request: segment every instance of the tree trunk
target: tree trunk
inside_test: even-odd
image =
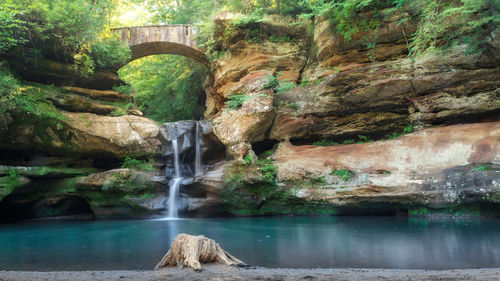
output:
[[[232,266],[245,266],[245,264],[224,250],[212,239],[207,238],[202,235],[196,236],[185,234],[178,234],[174,240],[168,252],[154,269],[159,269],[167,267],[172,267],[179,266],[192,268],[196,270],[201,270],[201,263],[223,263]]]

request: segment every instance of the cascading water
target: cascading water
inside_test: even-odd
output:
[[[199,122],[196,122],[195,144],[195,176],[198,176],[202,174],[203,172],[203,170],[201,162],[201,152],[200,133],[200,127]]]
[[[168,213],[166,219],[173,219],[178,218],[179,211],[184,205],[187,202],[180,197],[180,189],[181,185],[192,182],[196,176],[203,174],[202,158],[201,153],[201,141],[202,127],[198,121],[180,121],[178,122],[165,124],[167,133],[171,143],[172,154],[171,162],[166,163],[165,174],[167,178],[171,178],[169,185],[169,190],[167,204]],[[194,149],[194,160],[192,153]]]
[[[180,184],[182,180],[182,178],[175,178],[171,180],[169,189],[168,207],[169,205],[168,214],[168,218],[178,218],[178,211],[177,200]]]
[[[168,218],[178,218],[178,211],[179,207],[177,203],[179,198],[179,189],[182,179],[180,170],[179,155],[178,140],[173,138],[172,143],[174,154],[174,162],[175,176],[170,182],[169,186],[168,209]]]

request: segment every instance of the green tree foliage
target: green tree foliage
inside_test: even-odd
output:
[[[9,0],[5,0],[0,6],[0,30],[1,34],[0,45],[0,54],[8,49],[12,49],[12,45],[23,45],[24,56],[36,59],[41,56],[51,59],[74,63],[76,69],[85,75],[91,74],[95,68],[113,67],[127,62],[130,57],[130,50],[119,45],[118,41],[112,39],[108,28],[109,18],[115,6],[115,0]],[[4,47],[6,41],[8,48]],[[26,37],[21,32],[25,31]]]
[[[27,28],[25,22],[17,18],[19,11],[4,5],[0,5],[0,56],[18,45],[22,44],[26,41],[25,37]]]
[[[144,113],[147,116],[159,122],[166,122],[190,119],[200,119],[202,116],[204,101],[203,83],[206,76],[206,69],[196,61],[184,57],[172,55],[158,55],[143,58],[132,62],[121,69],[119,73],[121,78],[135,88],[135,102]]]
[[[481,51],[481,44],[484,43],[485,39],[493,30],[497,29],[500,23],[500,0],[467,0],[453,1],[427,0],[422,3],[417,3],[417,1],[411,1],[412,8],[420,8],[421,21],[417,31],[413,37],[410,50],[414,53],[421,53],[427,51],[433,51],[440,47],[447,47],[457,44],[464,43],[468,45],[467,53],[471,53]]]
[[[375,37],[367,41],[367,47],[374,47],[376,39],[376,32],[381,21],[395,12],[406,12],[411,16],[419,17],[420,21],[417,32],[410,37],[410,50],[414,55],[428,51],[435,51],[441,47],[446,47],[465,42],[469,46],[468,51],[472,52],[480,50],[480,46],[487,35],[498,28],[500,21],[500,0],[332,0],[301,0],[300,5],[306,12],[301,15],[302,18],[310,18],[316,16],[328,16],[335,25],[336,31],[343,36],[347,41],[351,40],[353,34],[364,31],[374,31]],[[400,23],[408,19],[404,17]]]

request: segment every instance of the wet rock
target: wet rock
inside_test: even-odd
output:
[[[177,139],[180,159],[181,169],[187,176],[193,175],[195,170],[194,165],[196,149],[196,127],[198,123],[202,163],[206,165],[211,165],[225,159],[225,149],[223,144],[215,134],[214,135],[212,122],[208,120],[203,120],[201,121],[181,121],[169,123],[164,123],[165,127],[161,129],[163,137],[167,140],[163,148],[164,153],[166,157],[166,164],[167,176],[174,174],[173,159],[174,155],[174,151],[171,140]]]

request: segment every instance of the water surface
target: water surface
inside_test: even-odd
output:
[[[158,220],[31,223],[0,225],[0,269],[48,271],[57,270],[115,270],[152,269],[165,253],[174,237],[179,233],[202,234],[219,242],[221,246],[238,258],[251,265],[268,267],[321,268],[347,267],[360,268],[437,269],[500,267],[500,220],[432,221],[421,219],[389,217],[263,217],[259,218]]]

